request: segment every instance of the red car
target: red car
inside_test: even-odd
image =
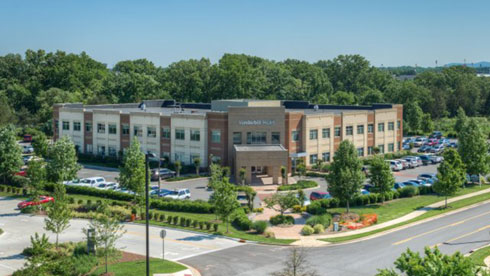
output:
[[[32,142],[32,135],[28,134],[25,134],[23,137],[23,141],[26,142]]]
[[[43,204],[50,202],[54,202],[54,198],[49,196],[40,196],[38,201],[36,201],[36,202],[31,199],[26,200],[19,203],[17,206],[20,209],[22,209],[29,206],[33,206]]]
[[[325,199],[331,198],[331,195],[327,192],[321,192],[315,191],[310,194],[310,200],[312,201],[316,200]]]
[[[27,176],[27,172],[26,169],[22,168],[21,169],[19,172],[15,173],[15,175],[26,177]]]

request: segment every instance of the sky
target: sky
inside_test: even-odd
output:
[[[28,49],[52,51],[60,50],[75,53],[85,52],[95,59],[105,63],[110,67],[122,60],[146,58],[161,67],[183,59],[207,58],[216,63],[224,53],[242,53],[279,61],[289,58],[304,60],[311,62],[333,58],[341,54],[359,54],[367,58],[373,66],[398,66],[403,65],[434,66],[437,59],[439,65],[454,62],[474,62],[490,60],[490,1],[414,0],[315,1],[285,0],[200,1],[186,0],[165,1],[85,0],[74,1],[68,0],[0,0],[0,55],[11,53],[23,53]]]

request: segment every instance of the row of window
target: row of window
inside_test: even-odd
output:
[[[309,140],[318,140],[318,129],[311,129],[309,133]],[[330,138],[330,128],[322,128],[322,139]],[[346,126],[345,132],[347,136],[353,135],[354,131],[353,126]],[[293,141],[299,141],[299,134],[297,130],[293,130],[291,134]],[[341,137],[341,127],[334,127],[334,137]],[[364,125],[357,125],[357,134],[364,134]],[[385,123],[378,123],[378,132],[384,132],[385,128]],[[367,124],[368,133],[374,133],[374,124]],[[394,122],[388,122],[388,130],[394,130]],[[398,121],[398,129],[400,129],[400,121]]]
[[[310,164],[315,164],[318,160],[318,154],[310,154],[309,157]],[[326,153],[322,153],[322,160],[325,162],[330,162],[330,152],[324,152]],[[361,147],[356,149],[359,157],[365,156],[363,147]],[[389,142],[388,147],[388,152],[394,152],[394,144]],[[368,148],[368,155],[373,155],[374,153],[374,149],[371,145]],[[380,153],[384,153],[384,144],[381,144],[377,146],[380,152]],[[399,149],[399,144],[398,147]]]
[[[267,132],[261,131],[256,131],[254,132],[247,132],[246,135],[246,144],[267,144]],[[271,132],[271,139],[270,144],[280,144],[280,132]],[[242,132],[233,132],[233,144],[242,144]]]

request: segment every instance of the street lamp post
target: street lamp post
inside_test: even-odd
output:
[[[150,274],[150,267],[149,246],[149,159],[150,157],[154,158],[155,154],[148,152],[145,156],[145,211],[146,233],[146,275],[149,276]]]

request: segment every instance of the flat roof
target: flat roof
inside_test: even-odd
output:
[[[251,144],[249,145],[234,145],[235,151],[240,152],[270,152],[283,151],[287,151],[282,145],[278,144]]]

